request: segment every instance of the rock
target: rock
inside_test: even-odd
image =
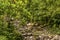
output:
[[[31,33],[26,34],[32,36],[32,33]]]
[[[36,39],[32,36],[30,36],[30,38],[31,40],[35,40]]]
[[[31,23],[28,23],[27,26],[33,26],[35,24]]]
[[[49,36],[49,39],[51,40],[53,37],[54,36]]]
[[[60,40],[60,36],[58,35],[57,35],[50,40]]]

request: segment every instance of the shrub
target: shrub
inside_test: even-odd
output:
[[[13,40],[14,39],[15,40],[16,35],[15,37],[14,30],[15,30],[15,26],[13,25],[14,23],[10,23],[11,21],[13,22],[14,21],[17,19],[18,20],[20,21],[19,25],[21,26],[21,25],[26,25],[27,23],[31,23],[32,22],[32,23],[36,23],[40,25],[41,24],[44,25],[45,24],[49,26],[48,28],[53,28],[54,30],[56,28],[60,29],[60,0],[0,0],[0,35],[4,35],[7,36],[9,38],[11,36],[12,39],[11,40]],[[13,20],[9,20],[13,18]],[[10,23],[10,24],[9,23]],[[54,26],[55,25],[55,26]],[[47,27],[47,26],[46,26]],[[3,30],[2,29],[3,29]],[[56,30],[55,30],[56,31]],[[60,31],[59,32],[60,32]]]

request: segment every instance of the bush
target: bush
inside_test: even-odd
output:
[[[7,36],[0,35],[0,40],[7,40],[9,39],[5,37]]]
[[[16,19],[19,20],[21,22],[19,23],[20,26],[19,27],[22,25],[26,25],[27,23],[31,23],[32,22],[32,23],[36,23],[39,24],[39,25],[42,24],[43,25],[45,24],[49,26],[48,28],[51,28],[54,29],[57,28],[60,29],[60,0],[0,0],[0,35],[4,35],[7,36],[9,38],[11,36],[12,39],[11,40],[13,40],[14,39],[15,40],[16,35],[14,34],[15,26],[13,25],[14,24],[14,22]],[[13,18],[13,19],[12,18]],[[12,19],[12,20],[11,20]],[[11,22],[12,22],[12,23]],[[55,26],[54,26],[55,25]],[[47,26],[46,26],[47,27]],[[3,29],[3,30],[2,30]],[[56,30],[55,31],[56,31]],[[60,32],[60,31],[59,32]]]

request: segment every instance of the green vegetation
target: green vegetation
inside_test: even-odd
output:
[[[15,32],[17,31],[15,26],[13,25],[15,20],[17,20],[21,23],[19,23],[19,27],[22,26],[26,25],[28,23],[37,23],[38,25],[42,25],[44,29],[45,26],[47,29],[50,29],[48,30],[57,34],[60,34],[60,0],[0,0],[0,35],[4,35],[0,37],[1,40],[6,40],[4,39],[8,40],[6,39],[11,40],[22,40],[22,37],[20,33],[19,32]],[[7,37],[4,37],[5,36]],[[2,38],[1,39],[1,37],[2,37]]]
[[[7,36],[2,36],[1,34],[0,39],[1,40],[9,40],[5,37]]]

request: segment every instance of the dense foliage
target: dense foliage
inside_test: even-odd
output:
[[[60,26],[60,0],[0,0],[0,35],[4,35],[5,36],[10,40],[18,40],[16,39],[21,40],[23,39],[18,39],[22,36],[17,32],[16,34],[16,29],[14,25],[13,24],[15,23],[12,23],[16,20],[20,21],[19,26],[20,27],[22,25],[26,25],[28,23],[36,23],[40,25],[46,25],[42,27],[47,27],[48,29],[52,29],[49,31],[54,31],[56,33],[60,34],[60,30],[59,32]],[[3,38],[2,40],[4,40]]]

